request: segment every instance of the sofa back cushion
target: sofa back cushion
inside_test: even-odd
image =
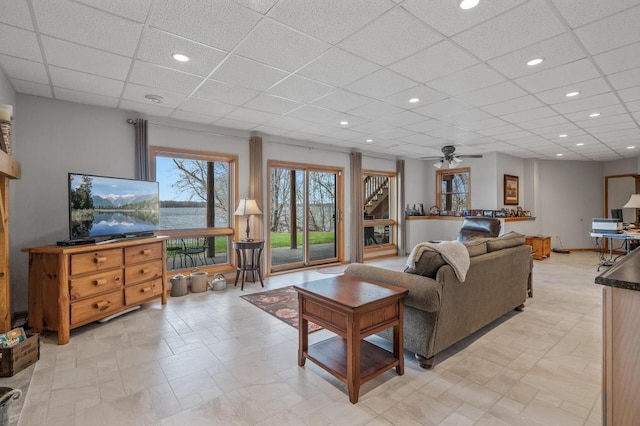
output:
[[[442,256],[438,253],[434,251],[425,250],[420,257],[416,263],[415,268],[407,267],[403,272],[424,276],[435,279],[438,269],[446,263]]]
[[[499,237],[487,240],[487,251],[492,252],[512,247],[519,246],[524,244],[526,239],[525,235],[516,232],[512,231]]]
[[[465,245],[469,253],[469,257],[473,257],[481,255],[486,254],[488,250],[487,247],[487,240],[489,239],[483,238],[475,238],[464,242],[464,246]]]

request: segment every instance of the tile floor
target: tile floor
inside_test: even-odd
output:
[[[309,361],[304,368],[297,367],[297,331],[238,297],[242,292],[237,288],[172,298],[164,309],[158,302],[105,324],[94,324],[73,331],[69,345],[57,346],[55,332],[45,335],[19,426],[49,425],[281,425],[599,425],[601,416],[601,287],[593,284],[598,260],[595,252],[554,254],[549,259],[534,262],[534,299],[528,299],[525,312],[510,314],[440,356],[432,371],[420,369],[410,353],[406,354],[406,375],[398,377],[393,370],[364,385],[358,405],[350,405],[345,386]],[[267,278],[265,285],[272,288],[328,277],[313,270]],[[375,262],[386,267],[402,269],[404,257]],[[312,341],[328,337],[326,330],[311,334]],[[249,284],[245,291],[260,291],[259,285]]]

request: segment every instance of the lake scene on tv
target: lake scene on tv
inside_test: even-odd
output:
[[[143,234],[159,230],[159,222],[158,205],[159,200],[157,183],[119,178],[105,177],[77,174],[69,174],[70,224],[70,238],[73,239],[131,234]]]

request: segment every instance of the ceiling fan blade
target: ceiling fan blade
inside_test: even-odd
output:
[[[457,155],[457,157],[462,158],[483,158],[483,155],[481,154],[473,154],[471,155]]]
[[[443,158],[440,156],[436,156],[438,157],[419,157],[420,160],[430,161],[435,160],[439,160]]]

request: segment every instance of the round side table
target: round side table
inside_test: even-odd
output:
[[[236,286],[240,275],[242,272],[241,290],[243,290],[247,272],[252,273],[254,283],[255,281],[255,274],[257,274],[262,287],[264,287],[262,276],[261,263],[261,257],[264,246],[264,240],[255,240],[251,241],[233,241],[232,246],[235,251],[238,260],[237,271],[234,286]]]

